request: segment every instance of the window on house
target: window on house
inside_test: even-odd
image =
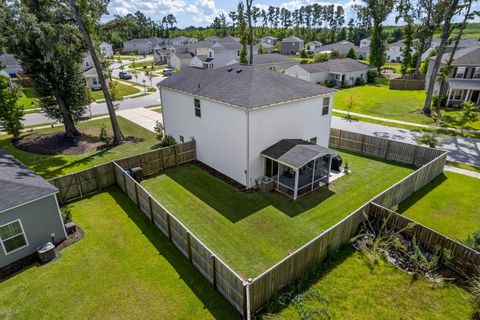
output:
[[[94,85],[96,85],[100,82],[98,82],[98,78],[97,77],[93,77],[92,80],[92,84]]]
[[[452,90],[450,97],[450,100],[452,100],[456,101],[461,100],[462,96],[462,90]]]
[[[184,143],[184,136],[180,135],[179,138],[180,142],[183,143]]]
[[[237,56],[240,56],[240,50],[237,51]]]
[[[474,72],[473,77],[475,79],[479,79],[480,77],[480,67],[476,67]]]
[[[212,52],[210,50],[209,54],[209,58],[212,58]]]
[[[3,248],[6,255],[20,249],[28,245],[28,243],[24,233],[23,227],[20,221],[21,220],[17,220],[5,225],[0,226],[0,237]]]
[[[322,116],[324,115],[328,115],[329,113],[330,97],[325,97],[323,100]]]
[[[201,107],[200,100],[196,98],[194,100],[195,116],[201,118]]]
[[[317,137],[314,137],[310,139],[309,142],[315,144],[317,143]]]
[[[458,67],[457,70],[455,77],[456,78],[464,78],[465,73],[466,69],[465,67]]]

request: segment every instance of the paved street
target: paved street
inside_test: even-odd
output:
[[[358,121],[354,121],[344,118],[333,116],[332,119],[332,127],[375,136],[385,138],[411,143],[415,143],[414,137],[419,135],[418,132],[375,124],[367,123]],[[468,163],[476,166],[480,166],[480,139],[446,136],[441,136],[438,148],[449,151],[448,159],[454,161]]]

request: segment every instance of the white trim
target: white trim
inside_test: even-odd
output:
[[[63,218],[61,214],[61,212],[58,201],[57,196],[55,193],[55,201],[57,210],[60,220],[62,228],[63,232],[64,230],[64,234],[65,238],[67,238],[67,234],[64,223]]]
[[[34,199],[21,204],[10,207],[1,211],[0,210],[0,214],[20,207],[43,199],[53,195],[55,195],[60,192],[58,190],[54,192],[53,192],[50,194]]]
[[[23,246],[15,249],[7,253],[7,251],[4,245],[4,241],[0,236],[0,242],[4,252],[6,256],[13,253],[23,249],[29,246],[28,238],[27,237],[22,224],[21,219],[16,219],[0,226],[0,228],[16,222],[18,221],[20,225],[22,232],[22,234],[25,240],[26,244]],[[12,238],[13,237],[6,239],[5,241]],[[19,235],[18,233],[15,237]]]

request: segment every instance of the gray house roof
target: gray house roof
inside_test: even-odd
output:
[[[317,63],[308,64],[304,64],[298,65],[309,73],[326,72],[336,72],[343,73],[359,71],[364,71],[372,69],[372,67],[368,65],[349,58],[343,59],[333,59],[328,61]]]
[[[6,67],[13,66],[18,66],[21,64],[19,60],[15,58],[13,54],[1,54],[0,57],[0,64],[1,64]]]
[[[184,68],[179,72],[168,78],[158,84],[159,88],[167,88],[211,99],[240,107],[246,109],[251,109],[274,104],[283,103],[299,99],[318,96],[335,92],[335,90],[314,84],[270,70],[260,66],[235,65],[214,69]]]
[[[58,192],[58,189],[44,179],[33,172],[13,157],[5,152],[4,150],[0,149],[0,213],[14,207],[27,203]]]
[[[356,45],[351,42],[347,41],[340,41],[338,42],[325,45],[324,45],[316,49],[316,51],[330,51],[347,52],[352,48],[356,51],[360,50]]]
[[[462,49],[455,52],[454,59],[452,64],[453,66],[472,65],[480,65],[480,46],[473,47]],[[442,64],[446,64],[450,58],[451,53],[447,53],[442,56]]]
[[[305,40],[302,40],[302,39],[295,36],[290,36],[288,37],[283,39],[281,42],[302,42]]]
[[[268,64],[281,63],[298,63],[300,62],[296,59],[291,58],[284,55],[273,53],[271,54],[263,54],[253,55],[253,64],[256,65]]]
[[[299,139],[283,139],[261,152],[262,155],[269,158],[287,165],[292,168],[299,169],[309,162],[320,157],[327,155],[335,155],[339,153],[334,150],[324,147]]]

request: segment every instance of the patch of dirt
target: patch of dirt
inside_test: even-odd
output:
[[[76,231],[73,233],[67,236],[67,238],[57,245],[56,249],[59,251],[79,241],[84,237],[84,233],[82,229],[77,225],[76,226]]]
[[[110,147],[110,145],[102,141],[97,137],[90,135],[82,134],[79,136],[72,139],[67,138],[63,132],[56,132],[58,133],[42,134],[34,133],[12,140],[15,147],[21,150],[32,153],[44,155],[79,155],[93,151]],[[132,137],[126,137],[124,143],[135,143],[143,141],[144,139]]]

